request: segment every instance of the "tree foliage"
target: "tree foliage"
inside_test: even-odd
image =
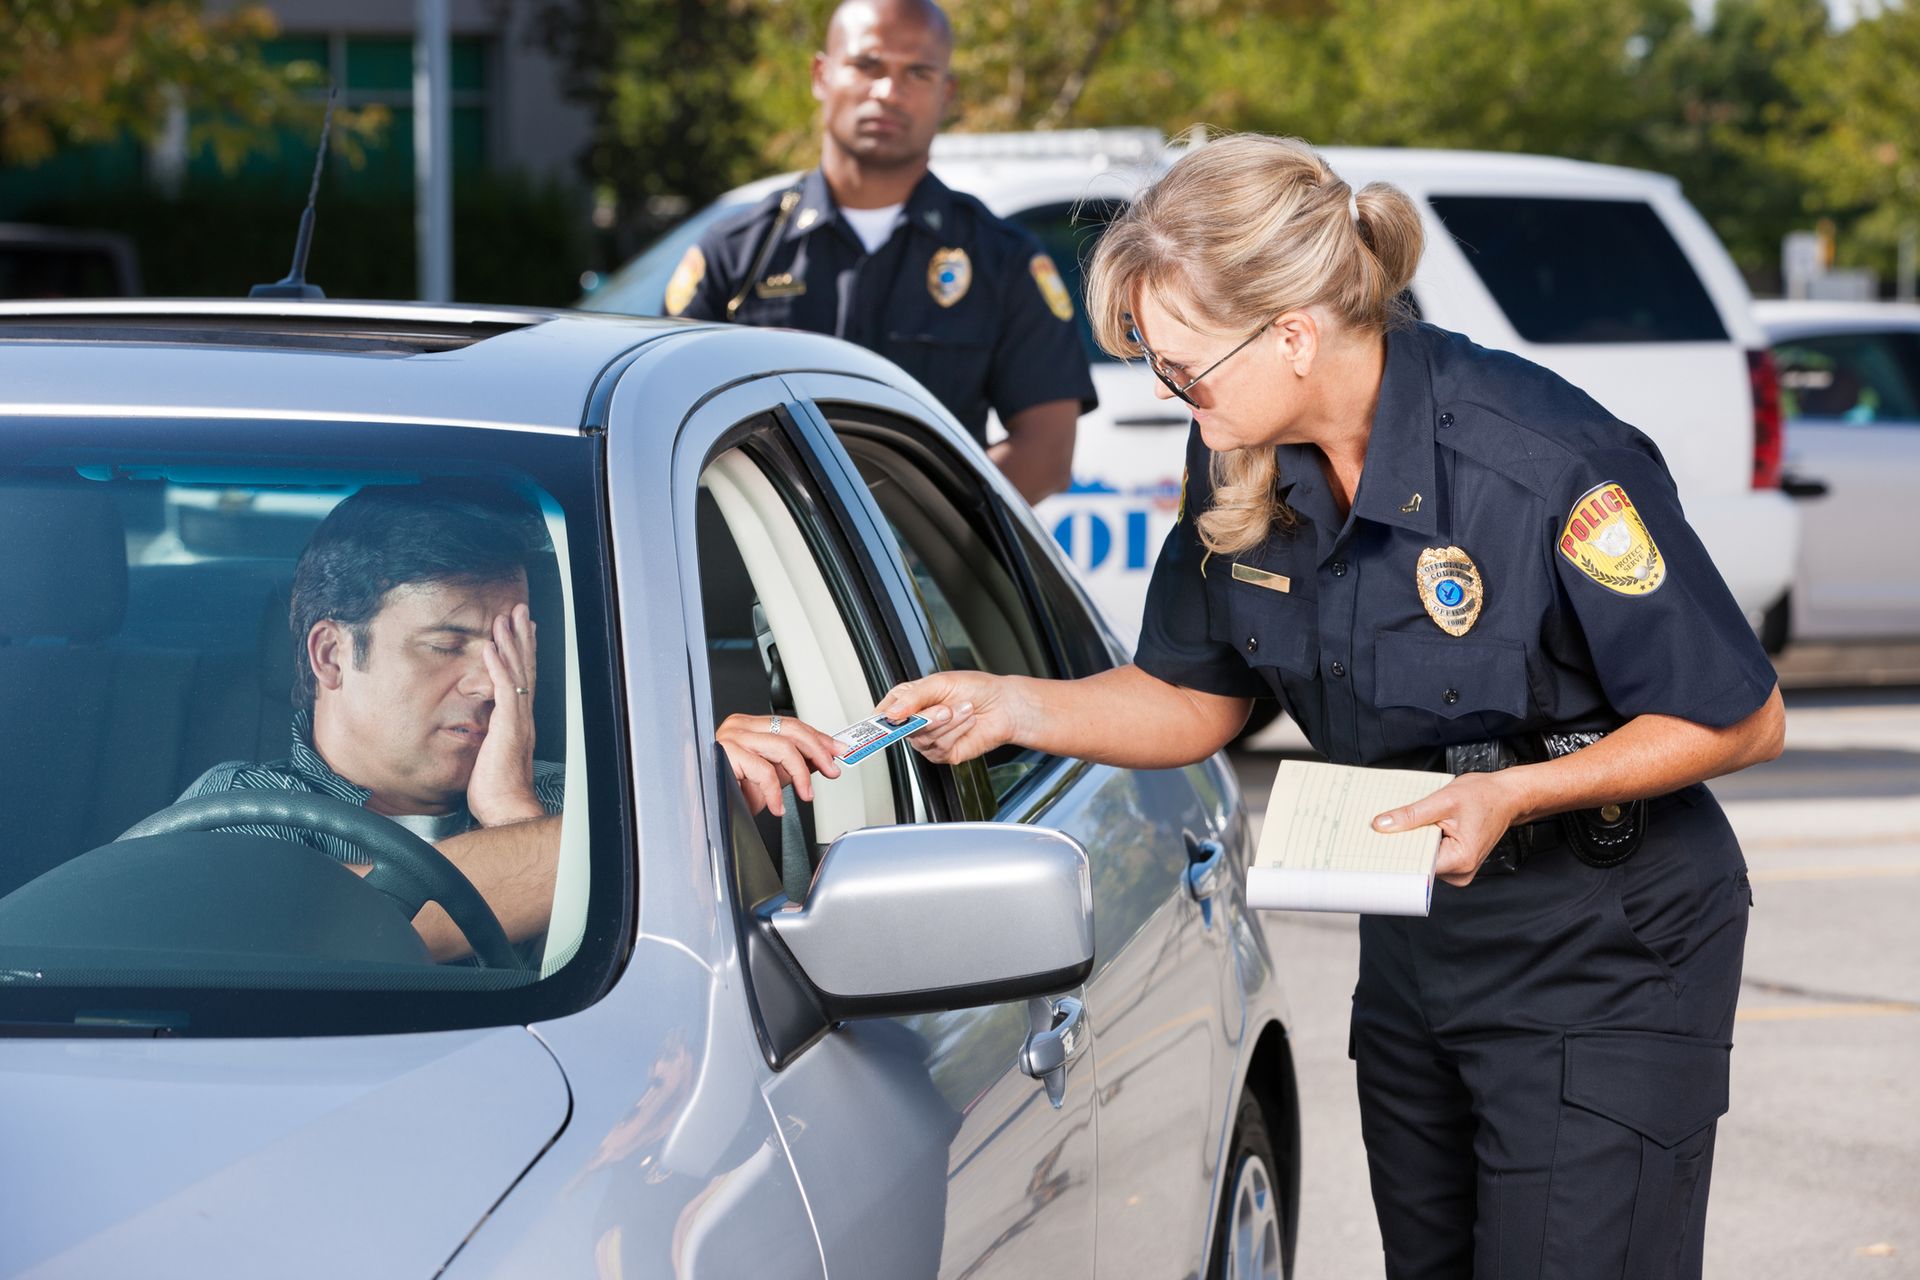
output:
[[[318,119],[316,107],[302,94],[323,82],[323,71],[309,62],[274,66],[262,57],[261,44],[278,30],[270,12],[254,4],[215,16],[204,15],[199,0],[11,0],[0,12],[0,165],[32,167],[64,147],[132,137],[150,141],[164,128],[175,107],[188,112],[190,148],[209,147],[224,169],[234,169],[251,150],[271,144],[277,126]],[[385,124],[383,108],[336,112],[334,136],[350,152],[355,139]]]
[[[765,15],[752,0],[542,0],[536,20],[545,46],[565,63],[568,95],[589,107],[594,129],[581,166],[592,184],[614,197],[625,216],[644,227],[661,225],[760,172],[764,150],[755,104],[761,90],[749,73],[758,47],[757,27]]]
[[[1782,234],[1828,215],[1840,222],[1844,254],[1887,268],[1899,233],[1920,215],[1920,0],[1869,11],[1846,31],[1832,30],[1826,0],[1719,0],[1702,26],[1688,0],[1000,0],[947,6],[956,30],[957,115],[952,127],[970,130],[1144,124],[1174,135],[1195,124],[1300,135],[1320,145],[1414,146],[1532,152],[1653,168],[1677,175],[1743,266],[1760,275],[1774,268]],[[811,163],[818,142],[807,72],[834,0],[729,0],[709,8],[684,0],[546,0],[550,10],[594,37],[572,46],[590,102],[618,104],[612,123],[603,120],[588,170],[626,192],[673,193],[699,203],[745,177]],[[674,146],[698,138],[699,161],[682,163]]]

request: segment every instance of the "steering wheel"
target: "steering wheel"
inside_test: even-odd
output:
[[[483,968],[518,968],[519,960],[493,910],[464,874],[430,843],[382,815],[336,798],[304,792],[242,789],[185,799],[145,818],[116,838],[116,842],[150,836],[257,824],[298,828],[334,836],[352,843],[373,858],[373,868],[365,880],[397,900],[410,920],[427,901],[439,902],[463,934]]]

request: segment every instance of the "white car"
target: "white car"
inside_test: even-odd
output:
[[[1778,486],[1781,432],[1774,372],[1744,282],[1712,231],[1668,176],[1540,156],[1423,150],[1325,148],[1328,163],[1355,186],[1382,180],[1405,190],[1422,210],[1429,243],[1410,292],[1421,318],[1554,369],[1655,440],[1675,476],[1690,519],[1752,623],[1771,639],[1779,632],[1798,545],[1798,512]],[[1154,396],[1155,381],[1142,362],[1116,363],[1087,339],[1100,406],[1080,421],[1072,490],[1041,503],[1039,513],[1118,632],[1136,638],[1153,561],[1176,512],[1189,419],[1178,405]],[[1152,130],[1089,130],[1017,135],[945,135],[935,141],[934,168],[942,180],[1037,234],[1079,298],[1082,265],[1102,224],[1179,153]],[[792,181],[785,174],[739,188],[690,218],[580,301],[589,309],[656,314],[673,265],[712,220]]]
[[[1896,512],[1909,504],[1920,475],[1920,306],[1876,303],[1774,302],[1756,303],[1755,314],[1769,336],[1779,368],[1787,436],[1786,464],[1788,489],[1802,494],[1803,535],[1788,637],[1796,641],[1880,640],[1920,636],[1920,569],[1901,539],[1890,536]]]

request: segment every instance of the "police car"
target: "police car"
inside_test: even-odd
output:
[[[1537,156],[1408,149],[1335,149],[1322,149],[1333,169],[1357,187],[1383,180],[1404,189],[1421,209],[1429,240],[1411,295],[1421,318],[1541,363],[1586,390],[1619,417],[1643,430],[1661,447],[1696,529],[1750,620],[1777,648],[1799,540],[1799,512],[1779,488],[1781,433],[1776,375],[1744,283],[1715,235],[1670,178],[1643,171]],[[1086,338],[1101,407],[1080,421],[1072,490],[1041,503],[1040,515],[1116,629],[1135,637],[1155,556],[1177,509],[1188,417],[1153,394],[1155,381],[1143,364],[1114,362]],[[934,142],[933,167],[941,179],[1036,233],[1079,298],[1082,266],[1100,225],[1178,154],[1153,130],[1089,130],[1005,135],[943,135]],[[586,308],[657,315],[672,266],[711,220],[792,180],[784,175],[742,187],[694,215],[579,301]]]

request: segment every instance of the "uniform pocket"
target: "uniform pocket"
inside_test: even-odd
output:
[[[1729,1042],[1637,1031],[1584,1031],[1565,1035],[1561,1114],[1551,1173],[1543,1273],[1657,1278],[1681,1274],[1683,1257],[1698,1254],[1716,1120],[1728,1110],[1730,1047]]]
[[[1388,742],[1438,741],[1448,743],[1500,736],[1527,714],[1530,696],[1524,647],[1515,642],[1490,638],[1434,636],[1382,631],[1375,636],[1375,705],[1379,708]]]
[[[992,342],[989,335],[962,332],[940,333],[896,331],[889,333],[884,354],[916,378],[947,406],[957,412],[957,406],[985,398],[985,386],[992,354]]]
[[[749,289],[733,318],[735,322],[753,327],[772,328],[794,328],[795,299],[791,297],[759,298],[753,289]]]
[[[1318,664],[1317,611],[1313,602],[1274,588],[1232,578],[1232,565],[1216,555],[1208,572],[1224,574],[1222,589],[1227,599],[1224,634],[1217,623],[1211,637],[1233,646],[1252,667],[1278,667],[1300,676],[1312,677]]]

